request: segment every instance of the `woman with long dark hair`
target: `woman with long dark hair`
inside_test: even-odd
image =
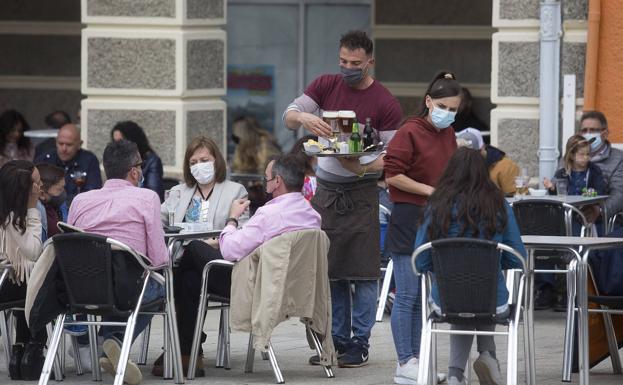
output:
[[[451,125],[461,102],[461,87],[452,73],[444,71],[438,73],[428,87],[417,114],[407,119],[390,143],[387,152],[384,169],[391,199],[395,203],[390,221],[386,246],[393,260],[396,295],[391,316],[392,333],[398,357],[398,362],[393,382],[400,384],[417,384],[418,361],[421,329],[421,305],[419,294],[419,282],[412,269],[410,261],[419,221],[422,218],[427,199],[435,190],[438,179],[457,146],[454,133]]]
[[[455,152],[439,181],[435,192],[429,197],[423,224],[418,231],[415,247],[439,239],[457,237],[479,238],[504,243],[514,248],[522,254],[526,255],[517,223],[510,205],[506,202],[502,191],[491,181],[485,161],[479,151],[463,147]],[[477,349],[480,354],[473,366],[481,384],[504,384],[496,356],[493,336],[477,336]],[[450,335],[450,357],[448,377],[448,384],[466,384],[463,373],[468,359],[473,337],[469,335]],[[497,302],[496,312],[501,318],[509,315],[508,294],[500,266],[521,268],[521,263],[512,254],[503,252],[498,275]],[[430,252],[420,256],[417,261],[417,270],[424,272],[433,270]],[[440,308],[437,288],[434,282],[430,300],[432,308],[437,312]],[[476,325],[477,330],[494,331],[495,325]]]
[[[161,201],[164,202],[163,171],[163,167],[161,159],[151,147],[144,131],[138,124],[132,121],[123,121],[117,123],[111,131],[111,140],[115,141],[125,139],[135,143],[137,145],[142,161],[142,169],[144,180],[142,187],[152,190],[157,193]]]
[[[0,290],[0,303],[17,301],[25,299],[27,282],[35,262],[40,256],[42,249],[42,243],[41,239],[42,229],[40,214],[36,206],[40,195],[41,183],[39,173],[32,162],[23,160],[10,161],[0,168],[0,263],[9,263],[12,269],[8,280],[4,282]],[[15,312],[16,320],[16,336],[9,364],[10,377],[15,380],[33,380],[38,378],[43,364],[43,347],[46,341],[46,334],[45,329],[31,335],[26,322],[23,311]]]
[[[5,110],[0,116],[0,166],[11,160],[27,160],[32,161],[34,154],[33,148],[30,139],[24,135],[24,131],[31,129],[21,113],[15,110]]]

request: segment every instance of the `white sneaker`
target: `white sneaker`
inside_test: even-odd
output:
[[[437,373],[437,384],[441,384],[445,382],[446,380],[446,374],[442,373]]]
[[[419,363],[417,358],[413,357],[408,362],[401,366],[398,362],[394,378],[394,384],[407,385],[417,385],[418,369]]]
[[[448,378],[447,385],[466,385],[466,382],[464,377],[462,381],[460,381],[455,377],[453,376]]]
[[[103,369],[114,377],[115,376],[121,352],[121,346],[116,340],[111,338],[104,341],[103,346],[105,357],[101,357],[99,360],[100,365]],[[142,374],[139,368],[133,361],[128,359],[126,366],[124,378],[124,382],[130,385],[138,385],[142,379]]]
[[[476,361],[474,361],[473,366],[475,372],[481,384],[496,385],[501,385],[504,383],[502,377],[498,360],[492,357],[489,352],[482,352]]]

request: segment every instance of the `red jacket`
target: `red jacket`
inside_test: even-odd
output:
[[[457,147],[454,130],[449,127],[439,131],[422,117],[411,117],[399,129],[389,144],[384,162],[385,177],[388,178],[400,174],[404,174],[417,182],[426,184],[435,187],[447,164]],[[427,204],[427,197],[406,192],[389,185],[390,199],[395,203],[410,203],[422,206]]]

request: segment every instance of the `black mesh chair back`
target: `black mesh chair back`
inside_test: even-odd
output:
[[[107,242],[108,238],[88,233],[69,233],[56,235],[53,240],[57,264],[65,286],[69,306],[72,313],[81,312],[97,315],[117,315],[126,317],[130,315],[130,310],[120,310],[116,305],[113,286],[114,284],[111,245]]]
[[[434,321],[439,322],[447,322],[460,324],[479,323],[490,321],[494,322],[497,304],[497,296],[498,274],[500,267],[500,253],[497,249],[497,243],[485,240],[466,238],[451,238],[433,241],[431,251],[434,276],[438,288],[442,315]]]
[[[567,236],[565,212],[564,206],[561,202],[541,200],[531,200],[527,199],[514,202],[512,208],[522,235]]]

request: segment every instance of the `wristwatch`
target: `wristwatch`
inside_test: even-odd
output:
[[[233,217],[230,217],[226,219],[226,224],[227,226],[230,222],[234,222],[235,223],[235,227],[238,228],[239,224],[237,219]]]

